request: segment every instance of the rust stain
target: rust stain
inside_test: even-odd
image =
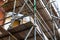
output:
[[[5,15],[4,14],[5,12],[3,8],[1,6],[0,8],[0,19],[3,19]],[[0,20],[0,25],[3,25],[4,24],[4,20]]]

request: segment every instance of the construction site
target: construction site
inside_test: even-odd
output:
[[[56,0],[0,0],[0,40],[60,40],[60,12],[58,7],[58,3],[57,5]]]

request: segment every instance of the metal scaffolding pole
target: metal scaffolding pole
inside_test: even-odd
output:
[[[33,29],[33,25],[30,30],[24,40],[28,40],[27,39],[32,31]]]
[[[41,22],[37,19],[37,23],[41,32],[41,35],[43,40],[46,40],[43,34],[42,28],[41,27],[41,23],[38,22]],[[37,18],[37,16],[35,17]]]
[[[36,0],[34,0],[34,25],[36,25]],[[36,26],[34,26],[34,40],[36,40]]]
[[[14,2],[13,11],[12,16],[11,25],[12,27],[12,25],[15,20],[15,14],[14,16],[16,5],[16,0]]]
[[[34,30],[34,40],[36,40],[36,25],[35,27],[36,21],[36,0],[34,0],[34,28],[33,26]],[[26,40],[27,40],[27,38],[29,35],[31,31],[30,30],[28,34],[25,39]],[[30,9],[32,9],[30,7],[27,3],[27,1],[24,2],[27,4]],[[33,30],[33,29],[32,28],[32,30]]]
[[[17,38],[9,32],[8,32],[10,36],[14,38],[16,40],[17,40]]]
[[[51,34],[50,33],[42,23],[41,20],[40,21],[38,17],[36,17],[39,21],[43,27],[49,35],[51,38],[53,40],[53,38]]]
[[[54,18],[52,18],[53,26],[53,33],[54,35],[53,36],[54,40],[57,40],[55,32],[56,30],[55,31],[56,26],[55,28],[55,23]],[[51,3],[52,5],[51,0],[50,1],[50,9],[51,15],[53,15],[52,12],[53,14],[52,10]],[[52,1],[53,1],[54,0],[52,0]]]
[[[10,37],[9,35],[9,40],[11,40]]]

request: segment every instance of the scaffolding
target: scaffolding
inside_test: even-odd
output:
[[[36,35],[38,33],[39,37],[42,38],[42,40],[57,40],[57,38],[55,33],[56,33],[56,28],[58,30],[58,27],[55,21],[55,19],[57,19],[60,20],[59,18],[54,16],[54,15],[52,16],[53,12],[52,12],[52,7],[51,8],[53,2],[55,2],[55,1],[50,2],[50,1],[47,3],[47,1],[45,0],[42,1],[42,0],[38,0],[39,1],[39,3],[42,6],[43,9],[47,11],[47,14],[49,15],[50,18],[51,18],[51,21],[52,21],[52,25],[54,25],[52,27],[53,28],[53,32],[46,23],[45,21],[41,15],[41,13],[37,10],[37,0],[34,0],[34,3],[31,2],[31,0],[24,0],[25,3],[23,5],[19,10],[17,14],[14,14],[15,13],[15,7],[16,7],[16,0],[14,2],[13,12],[12,15],[10,16],[9,17],[12,17],[13,19],[11,20],[11,22],[8,22],[12,24],[9,26],[12,27],[12,25],[14,22],[17,19],[19,20],[19,19],[22,19],[27,16],[22,16],[22,17],[17,18],[18,17],[17,14],[20,14],[24,7],[25,6],[27,5],[30,10],[32,11],[32,13],[34,14],[34,18],[33,17],[31,17],[31,15],[28,16],[30,17],[30,21],[33,23],[33,25],[27,34],[26,37],[23,40],[27,40],[33,29],[34,30],[34,40],[36,40],[37,37],[36,37],[37,35]],[[18,40],[14,35],[10,33],[8,30],[9,35],[10,35],[8,40],[12,40],[10,39],[10,36],[13,37],[15,40]],[[47,34],[49,35],[49,37],[52,38],[50,39],[45,34],[43,30],[42,27],[44,28],[45,31],[47,32]],[[30,2],[30,4],[32,5],[32,7],[35,7],[32,9],[31,6],[27,3]],[[50,4],[50,9],[48,8],[48,6]],[[4,20],[4,19],[1,19],[1,20]],[[1,25],[1,27],[4,25]],[[44,4],[45,1],[46,3]],[[6,24],[8,24],[7,22]],[[5,31],[7,31],[6,29]],[[49,15],[50,12],[50,15]],[[38,17],[38,16],[40,16]],[[32,19],[34,19],[32,20]],[[44,1],[44,2],[43,2]],[[46,3],[47,3],[47,4]],[[8,18],[8,17],[7,17]],[[49,20],[48,20],[49,21]],[[5,24],[4,24],[5,25]]]

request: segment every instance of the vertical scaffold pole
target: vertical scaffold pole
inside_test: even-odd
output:
[[[53,36],[54,40],[57,40],[55,33],[56,29],[55,31],[56,26],[55,28],[55,23],[54,18],[52,18],[53,26]],[[52,16],[53,14],[51,4],[54,3],[54,0],[50,0],[50,10]]]
[[[9,40],[11,40],[10,37],[9,35]]]
[[[34,0],[34,25],[36,25],[36,0]],[[34,26],[34,40],[36,40],[36,26]]]
[[[14,2],[13,11],[12,16],[11,25],[11,27],[15,19],[14,13],[15,13],[16,4],[16,0]]]

